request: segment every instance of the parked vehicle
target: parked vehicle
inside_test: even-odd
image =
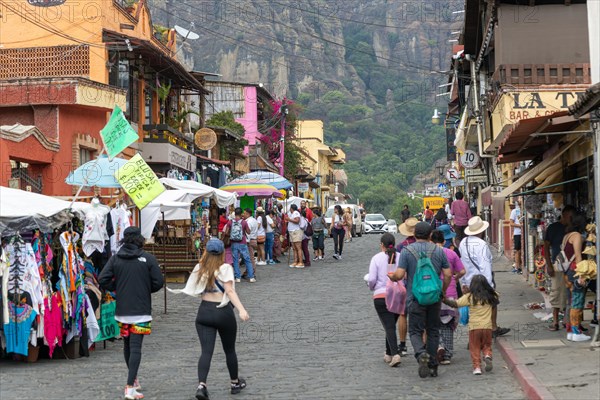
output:
[[[347,207],[351,208],[353,220],[352,233],[353,237],[359,236],[360,238],[365,231],[362,223],[360,211],[359,207],[355,204],[339,204],[344,211]],[[328,228],[331,223],[331,220],[333,215],[334,205],[331,205],[327,210],[324,216],[324,218]]]
[[[384,233],[388,231],[388,222],[386,218],[381,214],[366,214],[364,224],[365,229],[365,233]]]
[[[392,219],[391,219],[387,221],[388,227],[388,232],[391,233],[397,233],[398,231],[398,227],[396,221]]]

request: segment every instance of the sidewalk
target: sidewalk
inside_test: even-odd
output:
[[[551,309],[530,310],[525,308],[525,303],[544,303],[544,295],[534,287],[535,276],[529,275],[529,283],[524,276],[511,273],[512,263],[502,256],[494,258],[495,281],[500,295],[498,318],[499,326],[511,328],[511,332],[503,337],[497,339],[496,345],[511,370],[529,399],[600,399],[600,348],[591,348],[590,341],[578,343],[566,341],[566,330],[554,332],[548,330],[549,323],[534,317],[535,313],[551,313]],[[584,310],[584,326],[588,327],[592,314],[591,310]],[[593,336],[595,328],[591,327],[587,334]],[[586,301],[592,299],[590,293]]]

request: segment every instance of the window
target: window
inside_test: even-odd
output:
[[[80,166],[92,160],[92,150],[91,150],[84,148],[80,148],[79,151],[79,166]]]
[[[146,84],[144,92],[145,96],[145,119],[144,124],[148,125],[152,123],[153,103],[153,90],[150,85]]]

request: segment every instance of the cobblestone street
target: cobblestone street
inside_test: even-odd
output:
[[[378,249],[379,235],[371,235],[347,243],[342,262],[331,258],[331,241],[327,242],[328,259],[303,270],[291,269],[285,264],[258,267],[257,284],[242,283],[237,285],[238,292],[250,315],[250,321],[238,325],[238,353],[241,376],[247,378],[248,386],[237,398],[267,399],[332,399],[453,398],[519,399],[525,396],[495,349],[494,372],[477,377],[472,376],[469,354],[466,348],[466,328],[460,327],[452,366],[440,366],[440,377],[420,379],[417,373],[417,364],[412,355],[405,357],[399,368],[390,368],[382,362],[384,347],[383,330],[375,312],[370,294],[363,280],[370,258]],[[1,362],[0,399],[7,399],[116,399],[122,396],[126,375],[121,341],[106,342],[106,350],[100,342],[90,357],[71,360],[40,360],[34,364]],[[146,399],[193,399],[197,382],[196,371],[200,348],[194,324],[199,301],[187,296],[168,294],[168,314],[163,314],[163,291],[155,294],[153,333],[144,340],[140,379]],[[217,344],[208,381],[211,399],[234,397],[228,393],[228,377],[222,348]]]

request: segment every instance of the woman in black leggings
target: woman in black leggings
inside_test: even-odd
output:
[[[199,263],[194,269],[183,290],[170,290],[176,293],[183,293],[195,296],[201,296],[202,302],[199,308],[195,323],[201,346],[201,354],[198,364],[198,379],[199,383],[196,393],[197,400],[208,400],[209,396],[206,384],[216,340],[217,331],[220,337],[226,357],[226,362],[231,381],[230,388],[232,394],[236,394],[246,387],[246,381],[238,376],[238,363],[235,346],[237,331],[237,324],[233,308],[237,308],[241,319],[246,322],[250,317],[235,292],[233,266],[224,263],[224,243],[220,240],[213,238],[208,241],[205,251]]]
[[[334,242],[334,253],[333,258],[338,259],[338,260],[342,258],[342,254],[344,241],[345,232],[344,227],[344,222],[343,211],[340,205],[335,205],[333,214],[332,216],[330,228]]]

